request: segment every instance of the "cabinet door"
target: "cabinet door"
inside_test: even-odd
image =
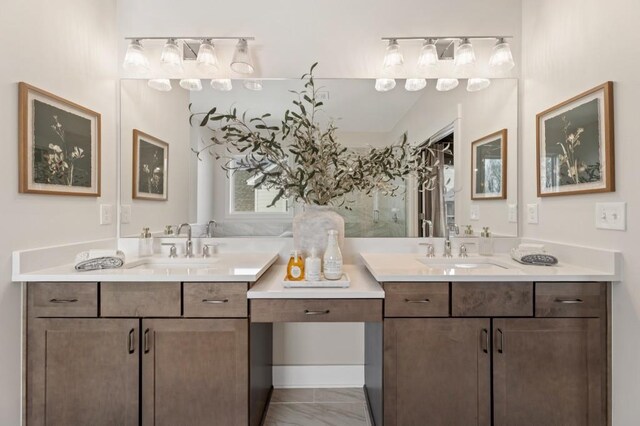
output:
[[[549,425],[570,426],[601,425],[605,423],[603,412],[603,382],[604,361],[599,319],[498,319],[494,320],[494,407],[495,425]]]
[[[246,426],[248,422],[248,319],[144,319],[143,323],[142,398],[143,403],[142,424],[147,425],[168,425]]]
[[[386,319],[384,323],[384,417],[386,426],[489,425],[491,420],[490,409],[490,364],[489,341],[490,319],[483,319],[432,318],[426,319]]]
[[[139,417],[138,407],[139,387],[138,320],[128,319],[28,319],[27,362],[27,422],[28,426],[43,425],[92,425],[137,425]]]

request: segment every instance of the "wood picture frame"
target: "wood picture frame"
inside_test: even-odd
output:
[[[100,197],[101,193],[101,114],[75,103],[26,83],[19,82],[19,193]]]
[[[476,140],[471,143],[471,200],[498,200],[507,198],[507,159],[508,129],[503,129]]]
[[[614,115],[613,98],[613,82],[609,81],[550,108],[536,115],[536,153],[537,193],[538,197],[598,193],[615,191]]]
[[[164,201],[168,200],[168,178],[169,144],[155,137],[134,128],[133,133],[132,190],[132,199],[159,201]]]

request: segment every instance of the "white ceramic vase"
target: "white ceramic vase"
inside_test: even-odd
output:
[[[342,247],[344,240],[344,218],[329,206],[305,205],[303,212],[295,216],[293,220],[293,230],[294,248],[306,254],[310,253],[311,249],[315,248],[318,255],[322,256],[326,249],[328,238],[328,231],[333,229],[338,231],[338,238],[339,246]]]

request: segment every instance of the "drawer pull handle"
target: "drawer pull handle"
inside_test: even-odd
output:
[[[73,303],[78,302],[78,299],[76,298],[62,299],[52,298],[54,299],[50,299],[50,303],[64,304],[65,303]]]
[[[583,300],[578,298],[573,299],[569,299],[557,298],[555,300],[556,303],[567,304],[579,304],[583,303]]]
[[[484,353],[488,353],[489,341],[489,334],[487,329],[483,327],[482,331],[481,346],[482,350]]]
[[[497,352],[501,354],[503,353],[504,347],[504,338],[503,331],[499,328],[495,330],[498,337]]]
[[[430,303],[430,299],[426,298],[424,299],[405,299],[405,302],[408,303]]]
[[[135,329],[132,328],[129,333],[128,340],[128,348],[129,354],[133,354],[135,351],[135,343],[134,339]]]
[[[144,337],[143,341],[144,347],[144,354],[149,353],[150,349],[149,342],[149,328],[147,328],[144,332]]]
[[[213,304],[223,304],[228,302],[230,300],[226,299],[202,299],[202,303]]]
[[[326,309],[328,310],[320,310],[316,311],[306,310],[304,311],[305,315],[325,315],[330,313],[330,310]]]

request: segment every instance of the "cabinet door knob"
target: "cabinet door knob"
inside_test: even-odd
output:
[[[319,311],[306,310],[304,311],[305,315],[325,315],[330,313],[330,310],[326,309],[328,310],[317,310]]]

